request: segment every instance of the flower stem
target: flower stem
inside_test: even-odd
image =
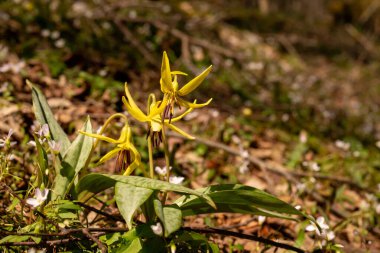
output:
[[[167,181],[169,181],[170,173],[170,157],[168,141],[165,132],[165,127],[163,127],[162,130],[162,136],[164,148],[165,161],[166,165],[166,169],[167,173],[166,177]]]
[[[164,151],[166,167],[166,179],[169,183],[170,173],[170,160],[169,147],[167,137],[165,131],[165,126],[163,126],[162,129],[162,136],[164,147]],[[167,192],[165,192],[163,196],[162,201],[162,202],[164,206],[167,199]]]
[[[149,163],[149,172],[150,178],[154,179],[154,175],[153,158],[153,151],[152,140],[150,136],[148,138],[148,147]]]

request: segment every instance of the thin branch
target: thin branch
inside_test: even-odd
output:
[[[265,238],[253,235],[244,234],[236,232],[225,230],[213,228],[200,228],[188,227],[184,227],[183,229],[188,231],[192,231],[200,233],[209,234],[216,234],[236,237],[249,240],[256,241],[262,243],[289,250],[300,253],[305,253],[307,252],[303,250],[294,246],[288,244],[282,243]]]
[[[101,249],[101,251],[102,253],[106,253],[108,250],[107,251],[107,246],[106,246],[98,239],[99,238],[93,235],[89,232],[89,229],[85,228],[83,230],[82,228],[82,233],[88,238],[96,243],[99,249]]]
[[[117,221],[123,221],[125,220],[121,217],[112,215],[103,211],[97,209],[84,203],[80,202],[75,202],[75,203],[84,208],[89,210],[106,217],[112,220]]]

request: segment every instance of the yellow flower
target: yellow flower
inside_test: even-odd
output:
[[[184,136],[190,139],[194,139],[194,137],[170,123],[178,121],[193,110],[192,107],[179,116],[174,118],[169,123],[169,120],[162,120],[161,114],[167,106],[168,98],[164,97],[163,101],[156,101],[153,94],[150,95],[148,103],[148,113],[146,114],[142,112],[133,99],[129,91],[127,83],[125,83],[125,89],[126,97],[123,96],[122,100],[126,107],[128,112],[136,119],[141,122],[147,122],[149,127],[148,131],[147,136],[152,139],[152,143],[157,148],[162,140],[162,129],[164,125]]]
[[[91,137],[111,143],[116,144],[116,147],[110,151],[99,160],[98,164],[101,164],[117,155],[116,166],[116,171],[120,172],[121,171],[125,170],[124,175],[130,175],[135,169],[141,165],[141,157],[139,153],[131,141],[131,129],[128,124],[125,124],[121,131],[119,139],[114,139],[98,134],[94,134],[80,131],[80,133]]]
[[[174,113],[174,104],[178,104],[179,106],[183,106],[189,108],[199,108],[203,107],[207,105],[211,102],[212,98],[205,103],[201,104],[192,103],[185,100],[180,97],[187,95],[198,87],[211,71],[213,65],[211,65],[199,75],[184,85],[182,88],[178,89],[177,75],[187,75],[186,73],[178,71],[171,71],[168,56],[164,50],[162,61],[161,72],[160,86],[161,84],[161,91],[164,93],[168,100],[168,104],[165,109],[164,116],[166,119],[168,115],[170,120]],[[174,76],[174,78],[171,77]]]

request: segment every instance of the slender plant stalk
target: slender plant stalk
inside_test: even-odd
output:
[[[162,134],[164,149],[165,160],[166,168],[166,180],[169,181],[170,173],[170,156],[169,149],[168,140],[166,136],[165,129],[164,125],[162,128]]]
[[[166,165],[166,179],[169,183],[170,173],[170,158],[168,142],[165,131],[164,123],[163,125],[162,130],[162,136],[164,148],[165,161]],[[165,192],[163,196],[162,201],[162,202],[164,206],[167,199],[167,192]]]
[[[150,178],[154,178],[153,155],[153,151],[152,140],[150,136],[148,136],[148,147],[149,163],[149,168]]]

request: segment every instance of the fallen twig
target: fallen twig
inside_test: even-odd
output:
[[[281,248],[301,253],[305,253],[306,251],[304,250],[291,245],[275,241],[265,238],[253,235],[250,235],[231,231],[213,228],[200,228],[188,227],[184,227],[184,230],[193,231],[198,233],[213,234],[217,234],[221,235],[237,237],[239,238],[251,240]]]

